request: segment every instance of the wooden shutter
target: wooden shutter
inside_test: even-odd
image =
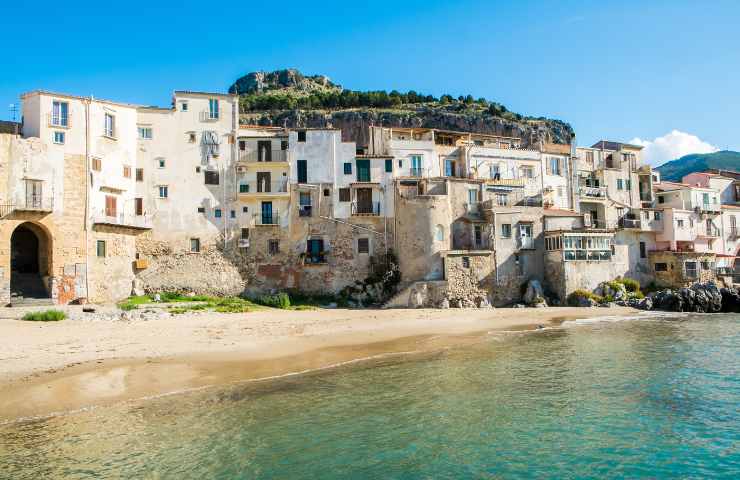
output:
[[[105,207],[105,212],[106,216],[111,217],[115,217],[117,208],[117,201],[116,197],[112,196],[106,196],[105,199],[106,200]]]
[[[143,215],[143,199],[141,198],[135,198],[135,211],[137,216],[139,216]]]

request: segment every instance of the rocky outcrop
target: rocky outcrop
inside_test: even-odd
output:
[[[649,295],[652,302],[652,309],[658,310],[680,312],[715,313],[722,311],[726,308],[723,300],[727,298],[728,308],[740,308],[740,303],[735,303],[730,307],[731,303],[730,299],[737,298],[737,291],[725,289],[722,290],[728,290],[724,293],[712,282],[701,284],[697,283],[688,288],[681,288],[677,290],[665,290]]]
[[[545,299],[545,295],[541,284],[538,280],[534,279],[528,282],[525,292],[523,296],[523,302],[529,306],[536,307],[547,307],[547,303]]]
[[[229,89],[229,93],[237,93],[241,94],[260,93],[265,91],[287,89],[308,92],[320,91],[328,89],[341,90],[341,87],[331,82],[328,77],[322,75],[306,76],[296,69],[284,69],[271,72],[252,72],[239,78],[235,82]]]

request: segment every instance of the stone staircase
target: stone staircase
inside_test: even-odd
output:
[[[44,286],[42,278],[39,274],[30,274],[13,272],[11,284],[11,298],[10,305],[14,307],[17,306],[48,306],[53,305],[53,302]]]

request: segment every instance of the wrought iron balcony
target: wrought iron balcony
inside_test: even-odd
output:
[[[357,215],[376,216],[380,215],[380,202],[351,202],[351,215]]]

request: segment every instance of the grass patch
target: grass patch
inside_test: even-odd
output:
[[[52,310],[39,311],[35,312],[29,312],[24,315],[21,319],[28,321],[60,321],[68,318],[65,312],[58,310]]]
[[[199,302],[209,302],[218,300],[219,298],[202,295],[187,296],[180,293],[170,292],[159,293],[160,299],[159,303],[176,303]],[[154,303],[155,294],[147,294],[149,295],[136,296],[132,296],[118,303],[117,306],[121,309],[127,311],[136,309],[139,305],[153,303]]]
[[[204,303],[198,303],[190,305],[185,302],[181,305],[170,307],[168,311],[173,314],[182,314],[187,312],[196,311],[212,310],[221,313],[242,313],[261,309],[261,307],[253,302],[237,297],[229,297],[217,298],[211,297],[210,300]]]
[[[586,290],[579,290],[574,291],[568,295],[567,300],[567,304],[571,306],[579,306],[580,299],[587,298],[593,300],[597,303],[601,303],[604,301],[603,297]]]

